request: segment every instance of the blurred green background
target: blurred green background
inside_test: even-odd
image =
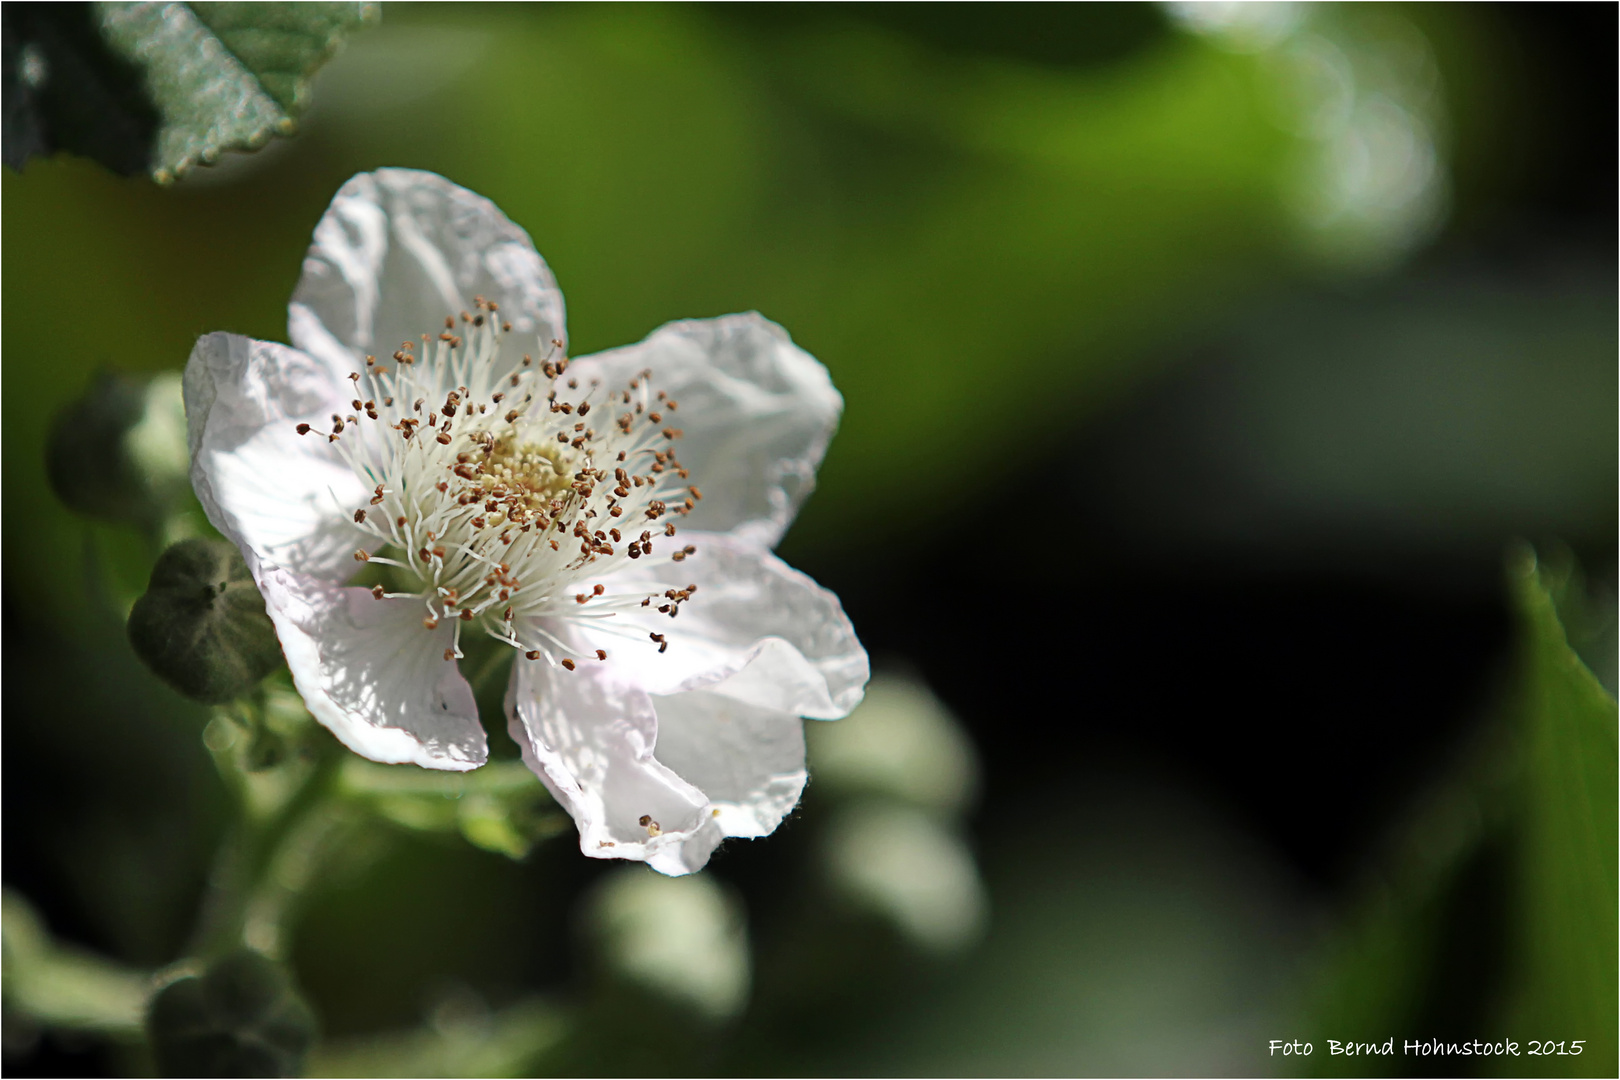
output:
[[[1535,759],[1539,644],[1561,632],[1502,561],[1517,537],[1537,543],[1571,641],[1613,694],[1617,436],[1612,6],[392,5],[322,70],[298,134],[161,187],[64,155],[3,176],[6,880],[59,936],[145,969],[176,959],[223,828],[225,799],[199,735],[205,718],[139,667],[121,626],[154,556],[137,532],[73,517],[44,483],[46,431],[97,370],[177,371],[198,334],[223,329],[278,341],[309,233],[335,189],[354,172],[392,164],[434,170],[490,198],[530,234],[563,285],[575,355],[637,340],[666,320],[759,309],[827,365],[848,404],[843,426],[783,555],[839,591],[890,690],[812,749],[808,800],[773,839],[726,847],[688,901],[732,929],[701,952],[741,948],[747,985],[685,1000],[616,973],[612,914],[642,901],[564,835],[518,860],[405,828],[366,832],[299,908],[291,958],[327,1036],[316,1071],[933,1074],[1614,1073],[1614,931],[1547,946],[1534,930],[1580,891],[1538,899],[1521,884],[1591,870],[1612,907],[1613,831],[1545,866],[1525,837],[1559,819]],[[1325,1038],[1372,1038],[1591,1039],[1592,1055],[1543,1061],[1325,1059]],[[121,1047],[7,1016],[7,1071],[38,1075],[141,1068]],[[1613,767],[1612,708],[1596,690],[1590,759]],[[1005,514],[1046,537],[1023,549],[991,528]],[[1316,1039],[1312,1060],[1271,1056],[1269,1039]],[[945,796],[908,789],[914,776],[954,777]],[[850,764],[888,754],[898,763],[876,779]]]

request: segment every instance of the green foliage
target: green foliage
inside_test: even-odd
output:
[[[1586,1039],[1581,1057],[1550,1057],[1538,1072],[1563,1075],[1614,1075],[1620,1066],[1620,1044],[1617,1040],[1617,909],[1617,733],[1616,704],[1568,645],[1554,601],[1570,587],[1570,569],[1555,565],[1538,574],[1534,560],[1526,555],[1513,569],[1513,586],[1527,630],[1521,722],[1526,756],[1522,877],[1524,914],[1522,988],[1512,1010],[1510,1026],[1532,1039]]]
[[[282,654],[262,598],[238,550],[229,542],[196,538],[172,545],[155,563],[148,591],[135,603],[128,621],[129,639],[137,654],[152,670],[181,693],[204,703],[225,703],[246,692],[282,663]]]
[[[20,10],[7,12],[6,63],[7,123],[5,137],[6,162],[19,170],[29,157],[63,149],[85,154],[126,175],[147,169],[159,183],[168,183],[199,163],[213,163],[223,151],[257,149],[274,134],[290,134],[307,103],[310,76],[335,52],[349,31],[376,18],[376,5],[355,3],[242,3],[154,4],[113,2],[90,5],[60,5],[57,11]]]
[[[492,762],[470,773],[439,773],[409,767],[377,765],[354,756],[345,760],[342,775],[342,790],[386,820],[404,828],[427,833],[457,833],[479,848],[521,860],[535,845],[570,828],[570,822],[532,772],[518,761]]]
[[[185,976],[167,985],[153,998],[147,1017],[147,1030],[162,1076],[272,1077],[301,1075],[304,1058],[315,1036],[314,1018],[282,968],[254,951],[240,950],[221,959],[200,976]]]
[[[152,178],[166,184],[199,163],[213,163],[225,149],[258,149],[274,134],[290,134],[307,99],[309,77],[337,48],[346,32],[375,17],[375,6],[354,3],[262,4],[231,3],[150,5],[135,3],[104,3],[98,6],[101,28],[110,45],[142,67],[148,92],[161,117],[151,159]]]
[[[1405,1039],[1515,1040],[1520,1056],[1436,1059],[1429,1064],[1446,1072],[1591,1076],[1614,1075],[1617,1067],[1617,863],[1617,705],[1571,648],[1559,619],[1558,600],[1570,592],[1573,573],[1563,558],[1540,563],[1527,549],[1511,559],[1508,584],[1519,618],[1520,642],[1513,688],[1500,725],[1410,819],[1387,866],[1347,928],[1327,947],[1305,1020],[1319,1052],[1299,1064],[1320,1075],[1361,1075],[1400,1067],[1386,1059],[1328,1055],[1326,1041],[1381,1043],[1393,1035],[1399,1056]],[[1531,1056],[1530,1043],[1563,1044],[1563,1052]]]

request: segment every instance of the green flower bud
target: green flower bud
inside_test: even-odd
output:
[[[203,703],[223,703],[244,694],[282,663],[282,653],[262,598],[238,550],[226,541],[191,538],[168,547],[154,566],[147,592],[133,605],[127,625],[132,648],[153,671],[180,692]]]
[[[188,454],[180,375],[170,372],[150,377],[124,375],[102,369],[82,396],[64,408],[54,420],[45,447],[47,475],[53,491],[71,509],[92,518],[150,526],[161,520],[188,488]]]
[[[279,1077],[299,1075],[315,1033],[314,1015],[293,988],[283,969],[257,952],[241,950],[216,962],[203,975],[183,977],[162,989],[152,1000],[145,1025],[162,1076]]]

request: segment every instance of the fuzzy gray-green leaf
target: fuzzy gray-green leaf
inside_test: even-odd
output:
[[[289,134],[307,101],[309,78],[336,50],[348,31],[375,18],[375,5],[351,3],[269,4],[219,3],[204,4],[107,2],[96,5],[101,31],[111,48],[139,66],[161,119],[151,157],[152,176],[166,183],[199,163],[211,163],[225,150],[258,148],[274,134]]]

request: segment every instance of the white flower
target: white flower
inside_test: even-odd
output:
[[[835,597],[769,553],[805,497],[843,405],[822,366],[758,314],[666,324],[639,344],[576,360],[566,358],[562,296],[527,236],[488,201],[431,173],[388,169],[349,180],[318,225],[289,309],[292,347],[217,332],[199,340],[184,374],[193,484],[213,524],[239,546],[266,599],[296,685],[314,716],[355,752],[377,761],[465,771],[488,756],[471,689],[457,668],[464,634],[487,633],[517,650],[506,701],[509,728],[529,764],[575,818],[586,855],[640,859],[669,874],[699,869],[722,837],[768,835],[797,802],[806,778],[801,718],[838,719],[860,702],[869,663]],[[375,575],[373,588],[347,584],[360,570]]]

